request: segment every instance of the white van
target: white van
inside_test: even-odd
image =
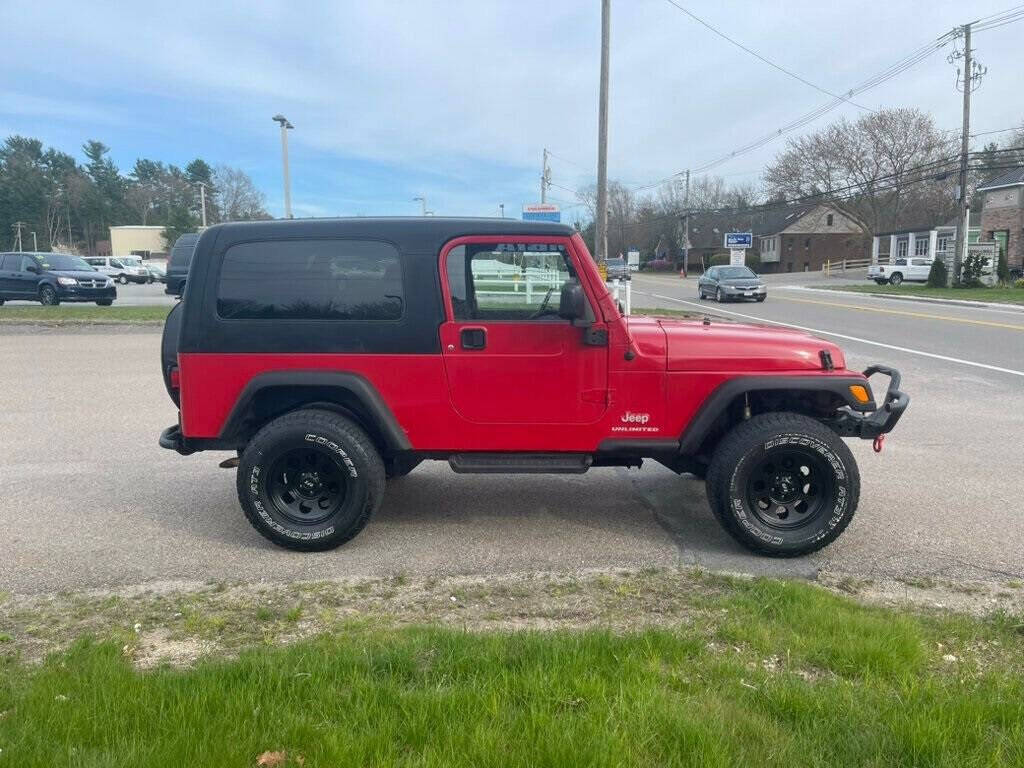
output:
[[[85,261],[102,273],[107,275],[124,285],[129,282],[144,283],[151,282],[153,278],[138,256],[86,256]]]

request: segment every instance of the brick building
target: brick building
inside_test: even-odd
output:
[[[812,203],[804,205],[754,209],[741,213],[720,212],[692,214],[690,230],[690,263],[709,265],[713,258],[726,259],[729,251],[724,247],[724,233],[729,232],[751,232],[754,236],[754,247],[751,255],[758,257],[760,264],[754,268],[763,273],[795,272],[820,270],[826,261],[836,262],[845,259],[864,259],[868,257],[871,240],[867,227],[851,215],[830,204]]]
[[[982,195],[981,230],[981,239],[985,241],[995,241],[998,245],[1001,253],[1005,255],[1009,269],[1024,269],[1024,197],[1024,166],[1003,173],[991,179],[977,188],[976,193]]]

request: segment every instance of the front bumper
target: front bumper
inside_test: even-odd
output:
[[[93,302],[99,300],[113,300],[117,298],[117,292],[114,286],[98,288],[89,288],[78,286],[59,285],[55,285],[59,299],[64,302]]]
[[[840,435],[865,439],[874,439],[883,434],[890,432],[899,420],[909,404],[909,396],[899,389],[901,378],[898,370],[880,365],[872,365],[864,371],[864,375],[869,378],[877,372],[889,376],[889,385],[881,405],[872,412],[858,413],[847,407],[841,408],[831,425]]]
[[[760,286],[748,289],[729,286],[722,286],[723,294],[727,297],[747,298],[766,295],[767,291],[767,286]]]

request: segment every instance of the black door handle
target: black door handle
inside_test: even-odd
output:
[[[461,332],[461,344],[464,349],[484,349],[486,345],[486,331],[482,328],[464,328]]]

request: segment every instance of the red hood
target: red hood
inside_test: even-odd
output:
[[[820,352],[827,349],[837,370],[845,368],[845,358],[838,346],[803,332],[785,328],[713,321],[708,326],[699,321],[633,316],[628,319],[630,332],[640,346],[647,346],[644,341],[653,341],[652,335],[664,333],[667,347],[667,370],[680,371],[763,372],[822,370]]]

